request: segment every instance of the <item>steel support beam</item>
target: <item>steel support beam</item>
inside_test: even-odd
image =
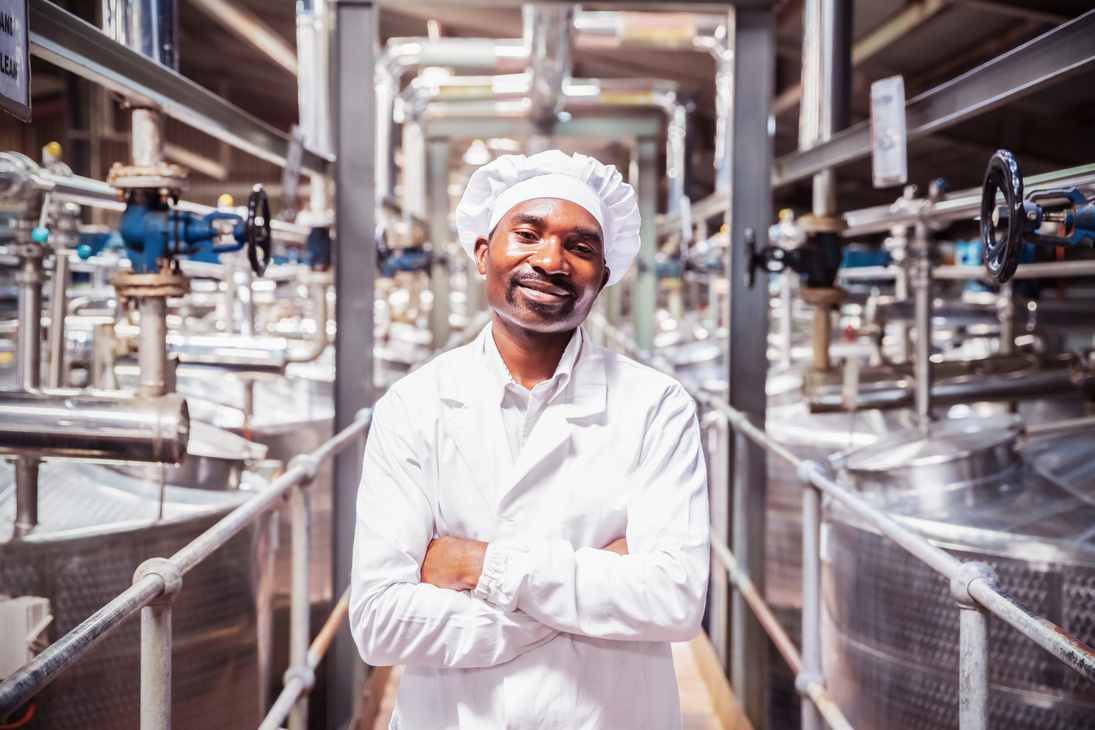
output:
[[[285,166],[290,143],[289,135],[245,112],[179,74],[110,39],[98,29],[46,0],[29,0],[29,21],[31,53],[129,100],[135,106],[160,109],[164,114],[269,162]],[[330,174],[331,160],[305,149],[302,161],[303,171],[326,175]]]
[[[736,8],[729,12],[728,29],[734,57],[734,89],[729,140],[732,144],[728,217],[731,242],[728,265],[730,290],[728,365],[729,403],[746,414],[756,426],[764,426],[766,399],[768,298],[766,286],[746,287],[746,231],[752,229],[759,247],[765,246],[772,213],[772,191],[759,171],[771,169],[773,150],[770,121],[775,69],[774,15],[770,11]],[[766,458],[763,450],[745,438],[736,438],[730,455],[733,484],[732,546],[736,555],[763,596],[765,568]],[[767,726],[768,639],[740,592],[735,592],[731,605],[731,677],[734,690],[754,728],[762,730]]]
[[[910,100],[906,106],[906,130],[909,139],[936,132],[1015,100],[1095,66],[1095,9],[1015,49]],[[781,157],[773,166],[772,184],[778,186],[805,178],[823,170],[868,156],[871,152],[870,124],[869,119],[836,134],[826,143]]]
[[[657,153],[658,145],[657,140],[651,137],[637,139],[636,158],[638,173],[637,188],[638,204],[641,216],[640,237],[641,244],[636,264],[637,271],[632,290],[631,307],[635,341],[640,350],[652,351],[655,331],[655,321],[657,284],[655,268],[655,256],[657,249],[655,222],[659,175]]]
[[[447,118],[439,117],[423,121],[427,138],[470,139],[496,137],[526,138],[536,134],[536,128],[529,119],[496,117],[482,118]],[[554,138],[579,137],[590,137],[610,139],[624,139],[632,137],[655,137],[661,134],[665,121],[664,114],[655,116],[627,117],[602,117],[574,118],[569,121],[557,123],[553,134]]]
[[[376,272],[375,170],[375,97],[373,81],[377,44],[377,9],[371,1],[339,0],[334,9],[332,72],[334,76],[335,180],[335,224],[334,257],[336,295],[336,325],[335,431],[350,426],[359,410],[374,403],[374,296]],[[362,455],[359,449],[347,449],[334,462],[332,536],[333,596],[340,596],[349,584],[355,523],[355,509]],[[350,719],[357,693],[355,680],[362,675],[362,663],[349,632],[339,632],[328,660],[328,727],[344,727]]]
[[[429,178],[427,182],[428,209],[432,249],[431,286],[433,297],[430,315],[430,325],[435,349],[444,347],[449,337],[450,295],[450,285],[451,271],[448,259],[450,230],[449,223],[450,202],[448,190],[449,177],[450,141],[442,139],[431,139],[427,144],[427,170]]]

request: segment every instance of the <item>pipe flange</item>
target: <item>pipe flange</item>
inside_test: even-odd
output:
[[[299,466],[303,468],[305,472],[303,485],[308,486],[314,480],[318,472],[319,464],[318,460],[309,454],[300,454],[291,458],[286,467],[290,470]]]
[[[962,608],[976,608],[981,607],[969,593],[969,587],[976,580],[981,579],[992,586],[997,585],[998,576],[995,570],[987,564],[979,561],[969,561],[963,563],[950,582],[950,590],[952,595]]]
[[[797,218],[796,223],[805,231],[809,233],[836,232],[840,232],[846,227],[845,222],[842,216],[830,216],[810,214],[806,214]]]
[[[300,667],[291,667],[287,669],[283,676],[283,686],[287,685],[293,679],[299,679],[303,686],[302,694],[306,694],[312,690],[315,684],[315,675],[314,670],[305,666]]]
[[[134,573],[133,582],[135,584],[150,575],[157,575],[163,580],[164,588],[162,593],[152,601],[153,605],[170,604],[182,589],[182,573],[177,564],[166,558],[151,558],[140,564]]]
[[[165,269],[153,274],[136,274],[122,270],[116,274],[112,284],[118,296],[124,299],[130,299],[144,297],[181,297],[190,292],[190,279],[184,274]]]
[[[108,184],[123,191],[134,190],[156,190],[165,189],[172,192],[178,192],[186,188],[188,175],[188,170],[182,166],[161,162],[150,165],[127,165],[120,163],[115,163],[111,168],[107,177]]]
[[[799,291],[800,296],[803,301],[809,305],[814,306],[823,306],[834,307],[843,304],[846,300],[848,295],[847,291],[839,287],[827,288],[802,286]]]

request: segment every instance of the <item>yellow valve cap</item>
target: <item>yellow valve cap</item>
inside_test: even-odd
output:
[[[59,158],[61,154],[62,150],[60,143],[55,141],[50,141],[46,146],[46,150],[48,154],[54,158]]]
[[[218,207],[231,207],[234,201],[232,196],[228,194],[222,194],[218,199]]]
[[[782,222],[787,220],[793,217],[793,210],[789,208],[784,208],[779,211],[779,220]]]

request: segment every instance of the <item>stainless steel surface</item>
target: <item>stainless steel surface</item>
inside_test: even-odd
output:
[[[938,406],[968,403],[1050,397],[1056,395],[1087,392],[1094,384],[1086,373],[1078,372],[1074,376],[1067,366],[1072,356],[1066,355],[993,357],[975,361],[947,361],[932,364],[933,376],[932,402]],[[913,375],[906,365],[861,368],[854,403],[849,403],[839,371],[829,375],[808,373],[804,380],[803,389],[811,413],[831,413],[877,409],[896,409],[912,407],[915,403]]]
[[[1007,597],[983,580],[969,582],[970,597],[1002,618],[988,621],[987,679],[989,726],[1023,730],[1095,728],[1095,655],[1079,651],[1073,641],[1095,642],[1095,549],[1095,509],[1093,444],[1091,431],[1064,437],[1033,438],[1019,449],[1024,463],[979,482],[956,485],[924,480],[916,492],[877,494],[868,498],[962,560],[983,560],[995,569]],[[825,567],[825,603],[826,674],[835,697],[856,727],[919,728],[957,728],[961,713],[959,660],[964,651],[961,625],[973,622],[971,609],[956,610],[947,582],[841,509],[827,512],[830,560]],[[1029,641],[1006,624],[1019,627],[1042,646]],[[1088,680],[1057,662],[1055,656],[1085,674]]]
[[[804,487],[802,518],[802,564],[803,568],[802,591],[801,636],[803,672],[808,676],[820,679],[822,675],[822,650],[820,626],[821,616],[820,582],[821,568],[820,536],[821,522],[820,494],[812,488]],[[802,703],[802,730],[822,730],[822,722],[816,706],[811,703]]]
[[[140,338],[138,356],[140,375],[138,394],[148,397],[160,396],[167,392],[167,348],[166,344],[167,326],[166,322],[167,306],[165,297],[146,296],[139,299],[140,322]]]
[[[171,331],[166,338],[166,345],[171,354],[177,356],[181,365],[203,365],[223,371],[233,370],[259,372],[284,373],[289,358],[288,341],[281,337],[221,333],[217,334],[186,334]]]
[[[0,454],[15,454],[47,458],[54,457],[179,463],[185,455],[190,431],[190,421],[185,400],[177,395],[149,398],[111,395],[65,394],[33,394],[10,392],[0,394]]]
[[[34,726],[48,730],[78,727],[137,728],[139,719],[139,621],[128,620],[163,590],[163,582],[151,576],[133,586],[133,570],[146,559],[172,553],[246,498],[246,492],[201,492],[129,477],[91,463],[45,462],[41,474],[41,523],[27,539],[12,539],[8,530],[13,510],[10,468],[0,463],[0,592],[12,595],[38,595],[50,598],[55,619],[48,632],[52,645],[23,670],[0,684],[0,717],[8,714],[33,695],[38,695]],[[261,668],[269,651],[269,595],[272,577],[266,570],[264,556],[271,547],[267,525],[258,524],[186,577],[186,587],[175,603],[173,675],[174,727],[196,729],[255,727],[260,716]]]
[[[51,388],[59,388],[63,386],[65,355],[65,323],[67,315],[67,290],[69,282],[69,259],[66,249],[60,248],[60,254],[53,257],[53,271],[51,279],[49,345],[49,363],[47,385]],[[75,227],[74,221],[67,216],[66,227]],[[53,235],[54,245],[58,247],[61,236]],[[67,244],[75,241],[76,236],[64,236],[74,239],[63,243]]]
[[[934,425],[930,436],[924,437],[921,431],[897,431],[839,457],[835,460],[847,473],[850,480],[860,492],[884,492],[905,491],[919,494],[925,504],[936,499],[946,499],[945,492],[956,487],[974,484],[983,484],[1013,469],[1020,460],[1016,449],[1017,421],[1008,415],[989,419],[973,418],[944,421]]]
[[[21,217],[17,222],[17,233],[21,246],[20,267],[15,277],[18,285],[18,297],[17,312],[18,330],[16,346],[16,376],[19,386],[24,390],[36,390],[41,382],[42,289],[43,273],[42,259],[43,253],[38,245],[30,241],[29,234],[35,222]]]
[[[29,0],[29,20],[31,52],[49,62],[98,84],[138,106],[160,109],[167,115],[269,162],[284,166],[290,143],[288,135],[244,112],[205,89],[136,52],[112,42],[97,29],[47,0]],[[332,160],[305,148],[302,160],[302,170],[323,175],[329,174]]]
[[[959,622],[960,626],[959,667],[959,727],[963,730],[988,730],[988,611],[978,606],[961,606]]]
[[[39,493],[38,489],[41,460],[31,456],[20,456],[13,460],[16,507],[13,529],[15,536],[22,537],[31,532],[39,522]]]
[[[310,533],[311,521],[310,493],[311,485],[306,481],[293,488],[290,496],[292,555],[292,575],[289,667],[300,667],[306,665],[310,634],[310,580],[309,576],[311,539]],[[289,730],[306,730],[308,714],[308,697],[300,697],[289,714]]]
[[[924,217],[933,227],[957,220],[969,220],[980,216],[981,187],[947,193],[936,203],[921,214],[907,208],[891,205],[879,206],[843,213],[845,226],[842,232],[845,237],[855,237],[867,234],[887,231],[895,225],[911,224]],[[1089,187],[1095,184],[1095,164],[1091,164],[1024,178],[1024,189],[1067,187]],[[983,275],[983,267],[941,266],[936,269],[938,278],[976,278]],[[1019,271],[1036,272],[1042,267],[1081,266],[1093,263],[1089,262],[1051,262],[1019,265]],[[859,269],[843,269],[841,275],[859,275]],[[954,272],[949,275],[941,272]]]
[[[931,361],[932,347],[932,268],[931,243],[924,223],[916,223],[916,231],[912,246],[915,259],[912,263],[911,282],[914,291],[916,336],[914,358],[915,387],[914,396],[919,430],[922,437],[927,437],[931,430],[932,412],[932,365]]]
[[[912,99],[906,105],[906,127],[908,139],[939,131],[1067,78],[1095,65],[1095,54],[1090,39],[1095,30],[1095,11],[1090,11],[1051,30],[1043,35],[968,72]],[[871,154],[870,121],[865,121],[835,135],[826,143],[779,158],[774,164],[772,184],[777,187]]]
[[[542,134],[551,135],[564,104],[563,87],[570,74],[571,56],[570,52],[571,34],[575,11],[572,6],[528,4],[523,7],[523,22],[530,51],[529,64],[531,71],[530,116]]]
[[[103,32],[112,40],[172,70],[177,70],[179,61],[178,34],[178,15],[177,0],[102,0]]]
[[[171,730],[172,687],[172,608],[171,603],[154,603],[141,609],[140,722],[141,730]]]

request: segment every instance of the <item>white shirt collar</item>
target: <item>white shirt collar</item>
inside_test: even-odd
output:
[[[492,331],[488,331],[484,339],[484,356],[487,367],[491,374],[490,383],[495,386],[499,401],[504,397],[507,389],[520,395],[528,395],[531,391],[515,381],[499,352]],[[584,349],[582,331],[579,326],[574,332],[563,353],[554,375],[550,378],[534,386],[535,391],[551,391],[553,397],[563,390],[570,381],[575,367]]]

